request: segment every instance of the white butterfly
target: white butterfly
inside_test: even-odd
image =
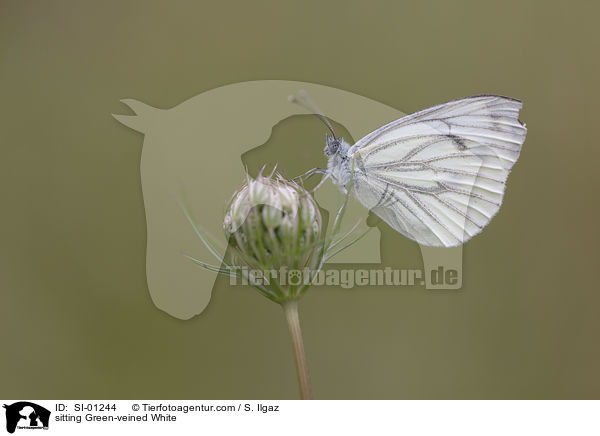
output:
[[[329,127],[333,136],[327,136],[325,153],[328,157],[328,170],[313,169],[310,173],[323,173],[344,190],[348,189],[364,205],[400,233],[422,245],[450,247],[462,244],[480,232],[498,211],[502,203],[507,177],[520,152],[526,133],[525,125],[517,118],[523,103],[517,100],[497,95],[481,95],[447,102],[404,117],[383,126],[362,138],[352,146],[336,136],[325,116],[316,109],[317,114]],[[315,108],[305,96],[304,101]]]

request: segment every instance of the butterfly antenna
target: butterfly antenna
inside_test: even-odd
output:
[[[298,97],[291,95],[288,98],[289,101],[298,105],[304,108],[319,118],[328,128],[332,132],[333,138],[337,140],[335,133],[331,124],[327,118],[314,102],[312,100],[305,91],[298,91]]]

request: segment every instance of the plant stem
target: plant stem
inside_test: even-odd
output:
[[[299,320],[298,313],[298,307],[296,299],[281,304],[284,312],[290,333],[294,354],[301,399],[306,400],[312,399],[312,395],[309,376],[307,363]]]

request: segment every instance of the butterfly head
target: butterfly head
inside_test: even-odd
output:
[[[327,156],[331,156],[337,154],[339,151],[343,142],[343,138],[338,138],[334,136],[326,135],[326,145],[324,149],[324,151]]]

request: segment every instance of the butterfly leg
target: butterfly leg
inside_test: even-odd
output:
[[[327,170],[319,168],[313,168],[304,174],[293,178],[292,180],[295,181],[299,179],[303,182],[311,177],[316,174],[320,174],[324,175],[327,174]]]

